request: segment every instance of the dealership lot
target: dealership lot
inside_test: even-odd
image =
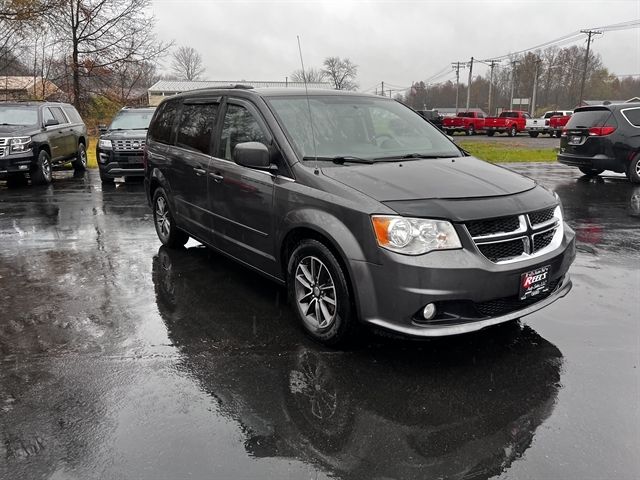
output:
[[[0,478],[132,478],[165,479],[190,478],[522,478],[631,479],[640,477],[640,462],[635,452],[640,437],[639,380],[640,344],[640,186],[631,185],[622,174],[593,179],[579,176],[577,170],[555,164],[513,164],[509,167],[554,189],[563,200],[566,220],[576,230],[578,255],[571,270],[574,286],[569,296],[515,324],[465,336],[419,342],[368,335],[349,351],[332,351],[309,342],[298,328],[283,289],[192,242],[182,252],[160,248],[141,183],[102,187],[96,170],[74,179],[71,172],[55,172],[52,186],[8,188],[0,183],[0,419]],[[541,149],[558,145],[558,140],[521,136],[504,140],[530,142]],[[500,137],[461,137],[491,141]]]

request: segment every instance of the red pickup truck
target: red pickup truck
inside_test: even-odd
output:
[[[459,131],[463,132],[467,135],[473,135],[477,132],[484,129],[485,119],[483,112],[469,111],[466,112],[460,112],[454,117],[447,117],[443,119],[443,130],[449,135]]]
[[[530,118],[530,115],[524,111],[504,111],[497,117],[487,117],[485,120],[485,129],[488,136],[492,136],[496,133],[507,133],[510,137],[514,136],[518,133],[526,130],[526,120]]]
[[[562,131],[568,122],[572,115],[572,112],[571,114],[560,116],[554,116],[550,118],[549,123],[549,129],[552,135],[554,135],[559,138],[561,137]]]

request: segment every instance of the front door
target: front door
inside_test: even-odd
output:
[[[43,110],[43,124],[47,132],[47,136],[51,151],[51,157],[52,161],[57,161],[63,159],[67,154],[67,140],[64,131],[65,125],[60,123],[59,119],[54,116],[50,108],[46,107]],[[55,125],[46,126],[47,121],[51,120],[54,120],[59,123]]]
[[[171,170],[173,192],[176,211],[181,225],[190,233],[201,241],[212,243],[213,219],[209,208],[208,189],[208,175],[211,161],[212,135],[214,130],[219,104],[215,101],[208,100],[204,101],[185,101],[181,111],[176,136],[176,148],[172,149]]]
[[[232,100],[227,103],[216,154],[212,160],[209,181],[211,208],[215,215],[215,226],[216,246],[238,259],[271,274],[275,274],[276,268],[273,235],[273,206],[274,176],[267,172],[240,166],[233,161],[233,149],[240,142],[260,142],[270,146],[271,139],[265,124],[255,108],[250,103],[240,100]]]

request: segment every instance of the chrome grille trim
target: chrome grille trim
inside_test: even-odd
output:
[[[4,146],[8,145],[9,139],[10,138],[0,138],[0,146]]]
[[[146,142],[145,140],[112,140],[113,149],[117,151],[141,151],[144,149]]]

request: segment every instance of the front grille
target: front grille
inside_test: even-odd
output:
[[[494,243],[478,244],[478,248],[485,257],[494,262],[501,261],[517,257],[525,253],[525,244],[523,238],[518,238],[513,240]]]
[[[518,230],[520,224],[518,216],[512,216],[495,219],[469,222],[466,225],[468,230],[472,237],[476,237],[511,232]]]
[[[536,226],[536,225],[545,223],[549,221],[554,218],[555,207],[554,207],[534,212],[528,214],[529,219],[532,226]]]
[[[505,297],[485,302],[474,303],[474,305],[480,314],[489,317],[494,317],[508,314],[515,311],[525,308],[551,295],[557,288],[560,283],[561,279],[557,279],[550,282],[548,291],[539,294],[533,297],[528,298],[524,300],[520,300],[518,296]]]
[[[552,241],[556,231],[556,228],[554,228],[539,234],[533,235],[533,252],[536,252],[548,246]]]
[[[114,150],[119,151],[143,151],[145,144],[145,140],[113,140],[112,142]]]

